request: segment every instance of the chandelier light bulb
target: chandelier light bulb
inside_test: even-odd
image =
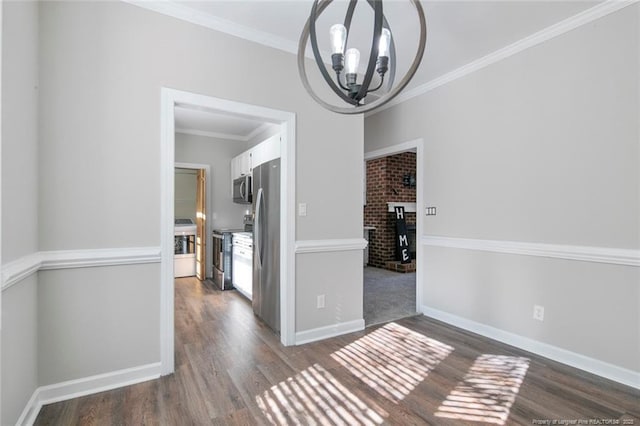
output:
[[[345,42],[346,42],[347,30],[345,26],[341,24],[334,24],[330,29],[330,38],[332,49],[332,54],[344,54]]]
[[[357,74],[360,58],[360,53],[358,49],[354,48],[351,48],[346,51],[345,60],[345,70],[346,74]]]
[[[391,40],[391,33],[388,28],[383,28],[381,34],[379,41],[379,45],[378,56],[381,57],[389,57],[389,48]]]

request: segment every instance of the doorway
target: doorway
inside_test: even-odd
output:
[[[365,153],[365,181],[364,232],[369,244],[365,253],[363,280],[363,314],[366,327],[391,321],[421,313],[422,287],[422,276],[420,266],[420,235],[422,235],[422,216],[420,207],[422,203],[422,140],[414,140],[379,150]],[[409,259],[404,259],[398,243],[403,239],[404,233],[400,234],[394,209],[401,206],[404,210],[403,220],[406,227]]]
[[[174,372],[174,296],[173,253],[174,199],[175,189],[173,176],[175,165],[175,107],[187,107],[232,116],[249,118],[275,124],[280,127],[281,142],[280,157],[281,164],[280,171],[281,190],[280,205],[280,250],[279,254],[280,272],[280,321],[281,325],[280,342],[285,345],[294,345],[295,333],[294,313],[295,305],[295,276],[294,272],[295,248],[295,113],[286,112],[167,88],[162,88],[161,99],[161,226],[161,278],[160,327],[161,373],[165,375]]]
[[[209,220],[211,209],[210,199],[207,195],[210,178],[210,166],[206,164],[180,163],[176,161],[175,166],[174,191],[174,215],[176,242],[187,240],[189,246],[185,249],[184,244],[174,246],[174,277],[196,276],[198,280],[202,281],[211,276],[212,253],[207,241],[211,232]],[[181,228],[193,229],[194,234],[193,249],[191,249],[189,240],[190,232],[182,232]]]

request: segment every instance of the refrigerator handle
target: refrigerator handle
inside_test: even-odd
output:
[[[256,200],[256,207],[254,225],[255,245],[254,249],[258,260],[258,264],[261,268],[262,264],[263,250],[262,251],[263,244],[261,220],[263,199],[263,189],[259,187]]]

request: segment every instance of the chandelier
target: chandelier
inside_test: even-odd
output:
[[[343,24],[334,24],[328,32],[331,45],[331,67],[336,78],[333,78],[319,51],[316,29],[316,20],[334,0],[314,0],[309,19],[307,20],[300,38],[298,49],[298,68],[303,85],[313,99],[327,109],[341,114],[355,114],[371,111],[387,103],[402,91],[414,75],[422,59],[426,43],[426,23],[424,13],[419,0],[409,0],[415,8],[420,25],[420,33],[417,51],[413,61],[404,77],[394,86],[396,66],[396,49],[390,26],[383,12],[383,0],[365,0],[374,11],[374,26],[367,68],[359,83],[359,71],[360,52],[354,48],[346,49],[353,16],[358,0],[350,0]],[[310,84],[306,73],[305,58],[307,43],[310,38],[314,59],[325,81],[334,93],[343,101],[351,106],[338,106],[327,102],[316,94]],[[380,90],[384,93],[375,101],[362,103],[367,94]],[[375,72],[378,76],[374,79]]]

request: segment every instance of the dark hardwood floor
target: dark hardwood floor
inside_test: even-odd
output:
[[[152,381],[45,406],[37,418],[36,425],[220,425],[291,424],[303,425],[364,424],[420,425],[425,424],[540,424],[547,420],[556,424],[640,424],[640,391],[592,375],[452,327],[425,317],[414,317],[370,328],[364,331],[298,347],[282,347],[278,339],[253,315],[250,303],[234,291],[220,292],[210,284],[189,278],[176,280],[176,374]]]

